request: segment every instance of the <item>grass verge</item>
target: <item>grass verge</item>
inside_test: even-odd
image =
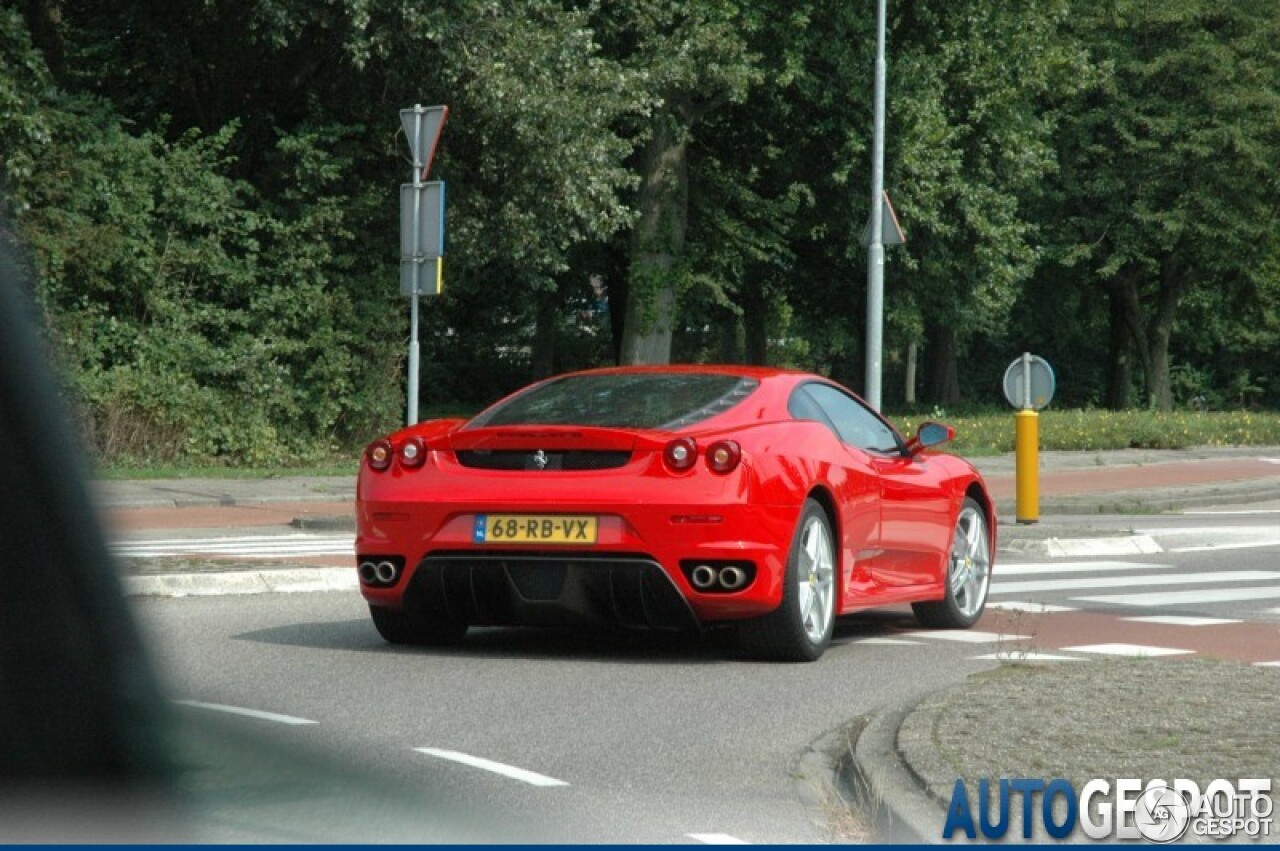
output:
[[[1183,411],[1164,413],[1149,411],[1045,410],[1039,416],[1040,450],[1099,451],[1126,449],[1181,449],[1205,446],[1280,446],[1280,412],[1237,411],[1233,412],[1205,412]],[[951,416],[942,411],[929,415],[917,414],[890,418],[906,435],[913,434],[920,423],[930,420],[945,422],[956,429],[957,437],[951,448],[960,454],[989,455],[1014,451],[1015,416],[1011,411]]]
[[[1039,413],[1040,450],[1099,451],[1126,449],[1181,449],[1205,446],[1280,446],[1280,412],[1201,412],[1183,411],[1164,414],[1150,411],[1048,410]],[[315,463],[280,467],[232,466],[212,462],[183,465],[178,463],[102,465],[95,474],[98,479],[216,478],[273,478],[287,476],[319,476],[354,475],[358,464],[358,451],[348,456],[337,456]],[[950,415],[942,410],[929,414],[890,415],[890,420],[908,437],[921,423],[932,420],[944,422],[956,428],[957,439],[947,448],[966,456],[990,456],[1014,451],[1015,421],[1012,411]]]

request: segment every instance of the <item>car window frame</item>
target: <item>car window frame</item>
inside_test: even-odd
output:
[[[799,384],[794,388],[788,400],[788,413],[795,419],[821,422],[825,426],[846,446],[865,452],[887,457],[900,456],[905,455],[905,442],[901,434],[889,421],[839,385],[825,381],[811,380]],[[890,448],[864,446],[849,440],[841,432],[832,415],[817,396],[808,390],[813,387],[822,387],[832,391],[883,427],[893,439],[895,445]],[[802,394],[814,406],[822,417],[819,421],[809,417],[797,416],[794,410],[795,399]]]

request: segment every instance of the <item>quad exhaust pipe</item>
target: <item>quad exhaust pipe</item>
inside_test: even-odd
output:
[[[690,577],[692,585],[699,590],[704,591],[710,590],[715,586],[718,577],[715,569],[709,565],[701,564],[694,567],[691,572]]]
[[[745,587],[750,578],[748,571],[736,565],[731,564],[718,567],[708,564],[698,564],[689,571],[689,579],[695,589],[702,592],[735,591]]]
[[[398,578],[399,570],[396,564],[388,559],[375,562],[371,560],[365,560],[358,565],[358,574],[362,583],[369,585],[394,585]]]

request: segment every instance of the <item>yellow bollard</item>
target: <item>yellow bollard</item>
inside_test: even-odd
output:
[[[1026,524],[1037,523],[1039,519],[1038,444],[1038,412],[1031,409],[1016,412],[1015,452],[1016,472],[1016,519],[1018,523]]]

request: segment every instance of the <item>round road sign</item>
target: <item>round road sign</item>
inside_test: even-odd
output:
[[[1015,409],[1024,410],[1032,409],[1039,410],[1047,406],[1052,399],[1056,386],[1054,373],[1050,365],[1043,359],[1027,352],[1008,366],[1003,381],[1003,388],[1006,398]]]

